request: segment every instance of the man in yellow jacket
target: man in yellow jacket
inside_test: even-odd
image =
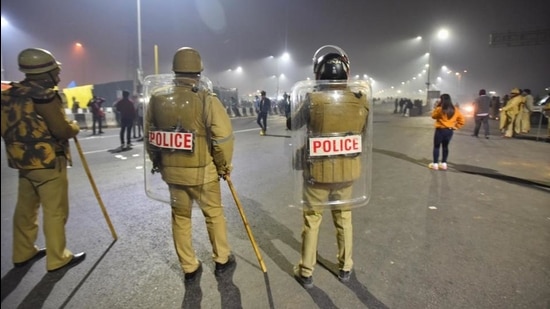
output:
[[[550,99],[547,99],[544,108],[543,106],[543,110],[544,116],[550,119]],[[547,142],[550,142],[550,124],[548,124],[547,135]]]
[[[521,96],[521,90],[518,88],[513,88],[510,93],[510,98],[506,104],[501,110],[500,120],[500,129],[502,133],[504,133],[503,137],[508,138],[513,138],[514,132],[519,135],[519,127],[515,127],[516,119],[520,111],[520,107],[524,102],[524,97]]]

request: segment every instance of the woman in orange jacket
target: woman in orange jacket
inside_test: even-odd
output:
[[[465,122],[465,118],[458,109],[453,104],[449,94],[444,94],[440,96],[440,100],[435,108],[432,112],[432,117],[435,121],[434,145],[433,150],[433,162],[429,164],[429,168],[436,170],[440,169],[445,170],[447,169],[447,160],[449,152],[449,148],[448,147],[454,131],[464,126]],[[439,160],[440,148],[442,148],[442,160],[439,165]]]

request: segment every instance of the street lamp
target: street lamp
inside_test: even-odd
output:
[[[285,76],[281,71],[280,64],[281,66],[280,61],[284,61],[286,62],[291,59],[290,58],[290,54],[288,52],[284,52],[280,57],[269,56],[275,59],[276,63],[276,72],[275,76],[276,80],[276,91],[275,95],[277,100],[279,99],[280,83],[280,78]]]
[[[5,80],[5,71],[3,61],[3,49],[1,45],[0,47],[0,53],[1,71],[1,79],[2,81]],[[8,25],[8,22],[2,15],[1,20],[1,27],[3,28]]]
[[[85,84],[86,74],[86,69],[85,54],[83,44],[77,41],[74,45],[74,49],[76,56],[81,59],[79,59],[81,64],[81,74],[82,74],[80,83],[77,84],[83,85]]]
[[[141,27],[141,11],[140,0],[136,0],[137,2],[137,18],[138,50],[138,62],[137,77],[139,84],[137,89],[140,94],[142,91],[141,87],[142,87],[143,78],[142,57],[142,48]]]
[[[431,111],[432,107],[430,103],[430,88],[431,82],[430,78],[431,72],[431,60],[432,46],[433,38],[431,37],[429,38],[428,53],[427,77],[426,86],[426,102],[427,106]],[[448,30],[444,29],[440,29],[437,34],[437,38],[443,40],[447,38],[448,38],[449,34]],[[429,106],[427,105],[430,104]]]

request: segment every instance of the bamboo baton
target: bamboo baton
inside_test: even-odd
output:
[[[241,217],[245,227],[246,231],[251,242],[259,263],[262,271],[266,274],[267,270],[265,264],[262,258],[255,241],[249,225],[243,209],[232,182],[229,175],[224,177],[229,187]]]
[[[81,147],[76,136],[75,135],[74,140],[76,146],[84,168],[99,204],[108,225],[114,239],[117,240],[118,238],[105,207],[103,202],[100,196],[94,180],[89,169],[86,159],[84,155]]]

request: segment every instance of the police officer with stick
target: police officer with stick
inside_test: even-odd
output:
[[[173,74],[148,76],[145,85],[150,96],[145,109],[144,129],[146,140],[145,147],[152,166],[153,174],[146,176],[146,186],[152,186],[154,173],[159,172],[163,181],[168,187],[169,201],[172,211],[172,231],[174,244],[180,265],[185,275],[185,282],[190,283],[200,276],[202,264],[196,256],[192,241],[192,206],[196,201],[203,213],[212,248],[212,257],[215,263],[215,275],[220,276],[236,265],[227,238],[226,220],[221,200],[220,178],[228,177],[232,169],[232,162],[234,139],[231,122],[222,104],[209,87],[205,77],[201,77],[203,65],[199,51],[189,47],[183,47],[177,50],[173,58]],[[163,194],[162,190],[156,191],[151,188],[148,192],[158,195]],[[149,196],[163,200],[163,196]]]
[[[68,120],[65,114],[62,101],[55,87],[60,81],[61,65],[48,50],[37,48],[29,48],[20,52],[18,58],[19,70],[25,74],[25,79],[20,82],[13,82],[10,89],[2,92],[1,121],[1,135],[5,142],[9,167],[19,169],[18,197],[13,218],[13,250],[12,257],[15,267],[23,267],[46,255],[46,267],[49,272],[76,265],[83,261],[87,255],[83,252],[74,254],[66,248],[66,240],[65,227],[69,214],[67,166],[72,164],[68,140],[76,136],[81,131],[76,122]],[[40,204],[43,211],[43,226],[46,248],[39,248],[35,243],[38,236],[38,218]]]

